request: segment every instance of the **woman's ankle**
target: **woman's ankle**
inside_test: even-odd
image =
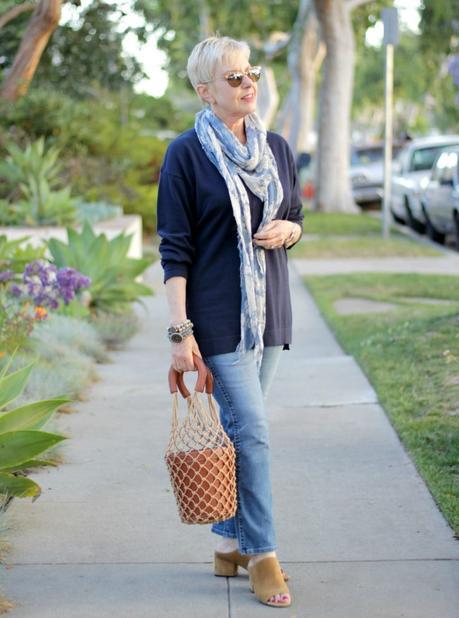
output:
[[[215,547],[215,551],[222,553],[229,553],[238,549],[238,542],[236,538],[218,537]]]
[[[249,566],[251,566],[255,564],[259,561],[265,558],[270,557],[276,557],[276,553],[275,551],[271,551],[269,552],[265,552],[257,554],[252,555],[250,558],[249,562]]]

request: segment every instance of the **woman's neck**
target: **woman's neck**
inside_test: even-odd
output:
[[[218,116],[231,131],[242,144],[246,144],[247,140],[246,138],[244,118],[239,118],[235,120],[230,118],[226,118],[222,116],[218,113],[213,110],[216,116]]]

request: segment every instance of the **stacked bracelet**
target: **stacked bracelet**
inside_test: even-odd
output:
[[[167,333],[169,341],[176,343],[180,343],[185,338],[193,333],[193,323],[188,319],[178,324],[172,325],[169,327]]]

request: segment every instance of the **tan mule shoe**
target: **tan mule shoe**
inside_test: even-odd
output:
[[[248,564],[251,556],[242,554],[237,550],[227,553],[223,553],[215,551],[214,556],[214,572],[216,576],[220,576],[233,577],[238,575],[238,567],[241,567],[248,571]],[[281,569],[281,572],[285,581],[289,581],[289,575]]]
[[[266,605],[274,607],[289,607],[291,604],[291,599],[288,601],[273,602],[269,601],[274,595],[281,594],[290,594],[289,590],[284,580],[280,566],[277,557],[266,557],[258,561],[253,565],[249,567],[249,574],[251,591],[255,593],[255,595],[260,602]]]

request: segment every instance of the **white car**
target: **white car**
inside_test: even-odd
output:
[[[435,161],[428,184],[421,197],[421,203],[426,224],[427,235],[433,240],[443,244],[447,235],[455,234],[455,246],[459,251],[459,147],[448,147],[441,152]]]
[[[429,180],[431,168],[438,155],[446,146],[459,145],[459,135],[442,135],[415,139],[410,141],[400,152],[394,164],[392,179],[392,186],[391,209],[394,219],[398,222],[407,224],[419,233],[425,231],[426,223],[420,201],[420,197]]]

